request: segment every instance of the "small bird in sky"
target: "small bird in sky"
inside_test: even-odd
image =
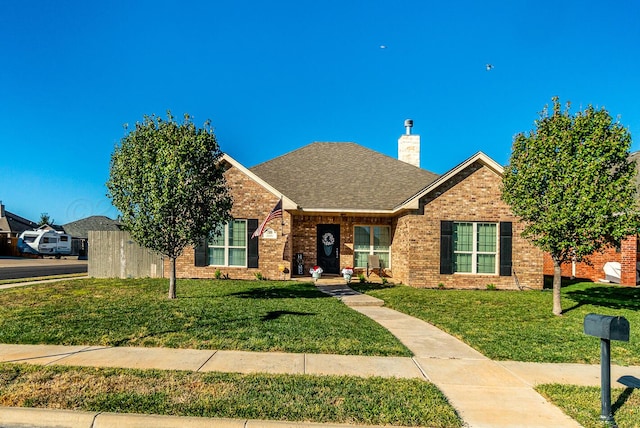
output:
[[[385,49],[388,47],[385,45],[380,45],[380,47],[379,45],[380,49]]]
[[[486,70],[489,71],[493,69],[495,67],[492,64],[488,63],[486,65]]]

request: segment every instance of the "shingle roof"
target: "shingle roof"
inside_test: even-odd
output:
[[[347,211],[380,210],[390,210],[404,202],[438,177],[438,175],[396,159],[374,151],[354,143],[338,143],[316,142],[284,155],[250,168],[253,173],[294,201],[303,209],[314,209]]]
[[[4,217],[0,217],[0,229],[4,232],[8,231],[14,234],[19,234],[27,230],[31,230],[37,228],[37,223],[31,221],[8,211],[4,210]]]
[[[63,225],[64,231],[68,234],[75,238],[81,238],[88,239],[88,231],[118,231],[122,229],[119,221],[110,219],[109,217],[103,216],[91,216],[86,218],[82,219]]]

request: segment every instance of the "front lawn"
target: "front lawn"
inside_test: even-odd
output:
[[[357,355],[410,356],[410,352],[386,330],[373,321],[347,307],[339,301],[322,293],[312,283],[272,281],[194,280],[177,280],[178,299],[170,300],[166,298],[168,283],[166,279],[75,279],[64,281],[0,290],[0,343],[167,347],[180,348],[341,354]]]
[[[600,421],[601,407],[601,387],[587,387],[568,385],[551,384],[537,386],[536,390],[585,428],[603,428],[609,426]],[[614,418],[619,428],[627,428],[640,427],[640,395],[638,389],[628,388],[611,388],[611,403]]]
[[[373,284],[354,284],[353,287],[384,300],[386,306],[427,321],[459,338],[491,359],[537,362],[558,362],[600,364],[600,340],[582,333],[585,314],[592,313],[626,317],[630,324],[630,342],[613,341],[611,347],[612,363],[623,365],[640,365],[640,288],[626,287],[588,283],[578,283],[562,288],[562,302],[565,313],[560,318],[552,315],[552,291],[490,291],[417,289],[405,286],[381,286]]]
[[[140,370],[51,366],[46,367],[16,364],[0,364],[0,406],[20,406],[110,412],[248,419],[303,421],[361,424],[443,427],[461,427],[461,421],[438,389],[430,383],[421,380],[366,378],[340,376],[283,375],[215,373],[198,373],[179,371]]]

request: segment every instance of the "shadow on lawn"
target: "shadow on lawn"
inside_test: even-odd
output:
[[[617,399],[615,403],[611,406],[612,413],[615,414],[629,399],[634,392],[635,388],[631,387],[628,387],[623,391]]]
[[[241,298],[256,299],[284,299],[289,298],[294,299],[307,298],[305,299],[329,298],[331,297],[314,288],[290,287],[278,287],[270,288],[259,287],[249,290],[228,294],[228,296],[233,296]]]
[[[575,306],[565,311],[571,310],[584,305],[589,305],[600,306],[615,309],[621,309],[640,310],[640,289],[636,288],[615,286],[598,286],[579,290],[566,291],[565,296],[576,302]]]
[[[285,310],[283,311],[279,310],[277,311],[271,311],[261,318],[262,321],[269,321],[277,319],[284,315],[310,316],[311,316],[316,314],[304,312],[289,311]]]
[[[349,284],[350,288],[362,293],[366,293],[368,291],[379,290],[383,289],[392,288],[397,285],[386,283],[388,284],[372,283],[353,283]]]

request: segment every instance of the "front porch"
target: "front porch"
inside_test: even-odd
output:
[[[343,214],[329,215],[301,215],[291,214],[291,233],[288,240],[290,244],[290,254],[284,255],[290,260],[292,276],[299,277],[310,276],[309,270],[315,266],[320,266],[323,271],[323,277],[331,275],[341,278],[342,268],[349,267],[354,269],[353,279],[357,280],[359,274],[368,275],[368,256],[375,255],[380,261],[380,269],[376,268],[376,277],[383,276],[387,278],[392,278],[391,258],[393,235],[392,218],[388,217],[360,216],[351,216]]]

